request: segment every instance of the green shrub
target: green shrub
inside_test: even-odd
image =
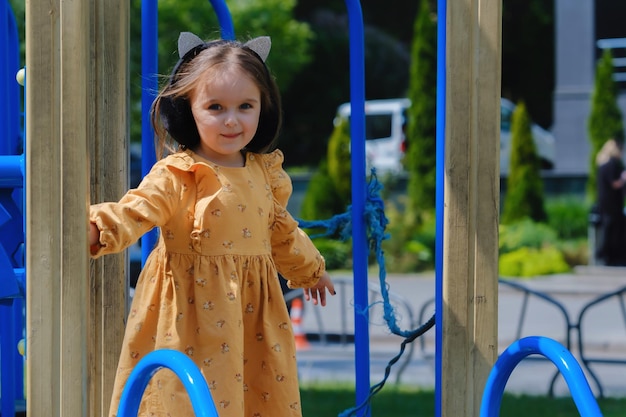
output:
[[[552,199],[546,200],[546,209],[548,217],[548,225],[555,230],[560,240],[578,239],[586,238],[588,231],[588,217],[590,208],[585,203],[583,198],[574,196],[566,196]]]
[[[386,210],[386,215],[389,221],[386,231],[389,235],[389,239],[383,241],[383,248],[385,259],[385,265],[388,272],[407,273],[434,269],[435,229],[435,218],[434,211],[427,211],[422,216],[423,222],[418,226],[407,224],[405,213],[394,205],[387,205]]]
[[[345,211],[346,208],[342,204],[331,178],[329,177],[326,164],[322,163],[309,182],[307,190],[302,201],[302,205],[300,211],[300,218],[307,220],[322,220],[327,219],[338,213]]]
[[[501,255],[499,261],[499,272],[501,276],[510,277],[532,277],[566,272],[571,269],[565,261],[561,252],[556,247],[548,246],[540,249],[524,247],[508,253]]]
[[[322,238],[317,238],[313,240],[315,245],[324,258],[326,263],[326,267],[328,270],[347,269],[352,269],[351,248],[351,243],[337,240]]]
[[[522,220],[508,225],[500,225],[499,232],[499,244],[500,254],[505,254],[521,248],[531,248],[538,249],[544,246],[555,246],[558,241],[557,233],[546,224],[533,222],[531,219],[526,218]]]
[[[571,268],[579,265],[587,265],[589,262],[589,250],[588,241],[587,237],[582,239],[571,240],[566,240],[559,242],[558,247],[563,255],[565,261]]]

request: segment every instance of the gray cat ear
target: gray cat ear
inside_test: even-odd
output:
[[[271,40],[269,36],[263,36],[252,39],[244,44],[244,45],[252,50],[259,55],[263,62],[265,62],[269,54],[271,47]]]
[[[194,34],[190,32],[183,32],[179,35],[178,44],[178,48],[179,58],[183,58],[187,53],[196,47],[204,44],[204,41]]]

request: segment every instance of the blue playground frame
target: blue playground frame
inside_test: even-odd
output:
[[[23,129],[21,123],[23,116],[20,101],[20,87],[15,78],[20,67],[19,40],[15,16],[7,0],[0,0],[0,63],[0,101],[4,104],[0,113],[0,309],[0,412],[1,416],[14,416],[17,403],[21,409],[25,401],[24,390],[24,358],[18,353],[18,343],[24,338],[25,320],[25,289],[24,248],[25,234],[23,210],[25,193]]]
[[[25,222],[23,213],[25,188],[24,149],[23,113],[20,109],[20,88],[14,78],[19,68],[19,43],[15,18],[6,0],[0,0],[0,62],[7,63],[0,66],[0,102],[8,104],[0,115],[0,240],[0,376],[2,382],[0,412],[2,416],[14,416],[16,402],[24,401],[24,359],[18,354],[17,343],[24,338],[24,314],[25,282],[24,257]],[[356,404],[364,403],[370,394],[369,332],[367,317],[357,312],[368,305],[367,276],[368,251],[365,220],[363,214],[367,196],[367,185],[365,180],[364,107],[365,100],[363,23],[360,1],[346,0],[349,21],[350,43],[350,88],[352,112],[351,130],[352,168],[352,233],[354,257],[354,295],[355,311],[355,342]],[[487,382],[482,402],[481,417],[497,417],[503,392],[509,376],[519,361],[531,354],[543,355],[553,362],[565,377],[581,415],[591,417],[602,416],[583,373],[575,358],[559,343],[545,337],[530,337],[515,342],[498,359]],[[191,361],[182,352],[156,351],[146,356],[133,372],[125,388],[120,406],[121,416],[136,413],[143,391],[152,375],[159,369],[166,367],[173,370],[181,379],[187,388],[197,415],[217,417],[206,383]],[[144,0],[142,6],[142,174],[146,174],[155,162],[153,133],[149,118],[149,111],[157,89],[157,42],[158,8],[156,0]],[[438,30],[437,133],[437,167],[436,214],[438,220],[443,218],[445,135],[446,60],[446,38],[445,21],[439,20]],[[436,322],[442,323],[442,297],[443,221],[437,221],[436,254]],[[234,39],[235,35],[231,16],[224,0],[209,0],[219,19],[223,39]],[[441,357],[442,335],[441,326],[436,326],[435,379],[436,417],[441,416]],[[157,238],[153,231],[142,238],[142,257],[144,261]],[[438,0],[439,15],[446,15],[447,0]],[[355,411],[358,416],[370,416],[369,406]]]

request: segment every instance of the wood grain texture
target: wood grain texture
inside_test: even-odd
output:
[[[49,2],[26,1],[26,139],[26,254],[27,290],[27,407],[29,415],[52,416],[99,416],[108,410],[112,382],[118,358],[127,306],[126,297],[126,261],[124,256],[114,257],[98,265],[90,264],[87,245],[88,207],[91,190],[99,198],[119,198],[128,183],[128,5],[116,0],[116,5],[104,0],[76,1],[53,0]],[[100,179],[90,188],[90,165],[92,176]],[[91,158],[101,158],[96,164],[89,163]]]
[[[446,28],[447,48],[446,140],[444,210],[443,304],[441,381],[442,385],[441,416],[478,416],[483,387],[497,356],[497,316],[499,169],[501,17],[501,3],[496,0],[460,0],[448,3]]]

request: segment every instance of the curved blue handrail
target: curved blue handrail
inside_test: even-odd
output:
[[[166,349],[152,351],[140,360],[131,373],[122,393],[118,410],[117,417],[136,417],[144,391],[153,375],[162,368],[167,368],[171,370],[179,377],[187,391],[196,417],[219,417],[207,384],[200,371],[192,360],[182,352]]]
[[[518,363],[527,356],[534,354],[541,354],[554,363],[562,374],[569,388],[580,415],[584,417],[603,417],[582,369],[573,355],[560,343],[547,337],[531,336],[519,340],[510,345],[500,356],[496,362],[488,378],[481,404],[480,417],[498,417],[505,386],[512,372]]]

